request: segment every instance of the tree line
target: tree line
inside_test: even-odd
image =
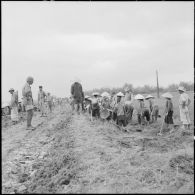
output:
[[[83,93],[85,93],[85,95],[90,95],[94,92],[99,92],[100,94],[106,91],[111,94],[114,92],[118,93],[120,91],[124,93],[125,91],[123,90],[127,87],[129,87],[133,92],[135,94],[141,93],[142,94],[156,93],[157,91],[157,87],[155,86],[145,85],[141,87],[133,87],[133,85],[129,83],[125,83],[122,87],[118,87],[108,88],[110,87],[95,88],[91,90],[87,90]],[[178,84],[171,84],[166,87],[159,87],[159,91],[160,93],[168,91],[171,92],[176,92],[179,86],[183,86],[188,91],[194,91],[194,83],[192,82],[186,82],[182,81]]]

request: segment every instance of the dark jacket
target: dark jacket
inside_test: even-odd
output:
[[[76,82],[72,84],[71,87],[71,94],[74,99],[79,102],[82,102],[84,99],[84,94],[82,89],[82,85],[80,83]]]

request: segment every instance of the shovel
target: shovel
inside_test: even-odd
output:
[[[92,110],[91,108],[91,116],[90,114],[91,118],[91,121],[93,121]]]

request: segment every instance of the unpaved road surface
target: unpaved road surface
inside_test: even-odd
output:
[[[109,122],[105,122],[98,120],[90,121],[90,117],[87,113],[78,115],[72,113],[69,105],[64,105],[63,107],[54,109],[54,113],[50,114],[45,118],[41,118],[38,112],[33,119],[33,125],[38,127],[33,131],[29,131],[25,130],[25,121],[21,120],[19,124],[15,125],[4,125],[2,128],[2,193],[194,193],[194,150],[193,127],[190,131],[185,131],[178,129],[171,133],[167,132],[161,137],[156,135],[159,130],[161,121],[158,122],[146,128],[141,132],[136,132],[137,124],[128,126],[129,132],[122,131]]]

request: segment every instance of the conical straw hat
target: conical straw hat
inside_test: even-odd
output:
[[[91,94],[94,95],[92,96],[99,95],[99,93],[97,92],[95,92]]]
[[[90,96],[86,95],[85,98],[86,99],[90,98]]]
[[[150,95],[148,95],[148,97],[147,95],[145,99],[154,98],[154,96]]]
[[[162,94],[162,97],[167,98],[172,98],[173,97],[172,94],[171,95],[168,91],[167,93]]]
[[[123,97],[125,95],[121,92],[117,93],[117,96]]]
[[[100,95],[103,97],[110,97],[110,94],[108,92],[104,92]]]
[[[135,99],[140,100],[140,99],[144,99],[144,96],[140,95],[142,94],[137,94],[135,97]]]

